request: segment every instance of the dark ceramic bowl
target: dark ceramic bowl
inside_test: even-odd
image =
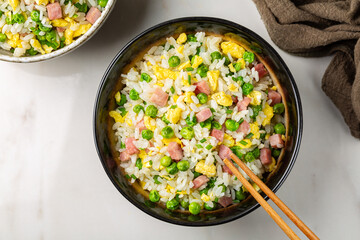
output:
[[[203,226],[214,225],[228,222],[244,216],[260,206],[251,196],[237,205],[215,211],[202,213],[195,216],[179,211],[170,211],[163,208],[163,206],[152,204],[141,194],[133,188],[125,177],[119,176],[115,160],[118,156],[114,148],[114,136],[111,130],[112,122],[108,116],[108,112],[116,108],[113,98],[114,94],[122,88],[118,80],[124,69],[129,64],[140,54],[151,45],[160,40],[178,33],[185,32],[203,31],[232,37],[255,51],[271,69],[278,79],[283,91],[283,96],[287,103],[288,129],[290,129],[286,149],[282,152],[282,157],[275,171],[264,180],[270,189],[276,193],[292,169],[299,150],[302,132],[302,111],[300,97],[294,80],[288,68],[277,52],[262,38],[250,30],[242,26],[226,20],[204,17],[189,17],[167,21],[155,26],[143,32],[128,43],[116,56],[106,71],[99,88],[96,100],[94,114],[94,132],[95,142],[99,157],[108,176],[119,192],[129,201],[144,212],[158,219],[174,224],[192,226]]]

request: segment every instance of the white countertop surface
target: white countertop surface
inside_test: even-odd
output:
[[[275,46],[269,37],[254,4],[250,1],[226,0],[222,1],[210,0],[138,0],[128,1],[119,1],[105,25],[93,38],[80,48],[67,55],[47,62],[31,64],[14,64],[0,61],[0,239],[50,239],[54,240],[73,239],[200,239],[286,239],[285,235],[261,207],[244,218],[219,226],[194,228],[178,226],[162,222],[147,215],[128,202],[116,189],[105,174],[94,147],[92,131],[92,117],[94,101],[100,80],[106,68],[117,52],[132,38],[146,29],[165,20],[186,16],[212,16],[230,20],[250,28],[270,43],[281,55],[294,75],[301,95],[304,114],[304,129],[301,149],[294,168],[277,194],[321,239],[360,239],[360,142],[351,136],[339,112],[321,89],[321,78],[331,58],[302,58],[289,55]],[[306,239],[297,229],[300,238]]]

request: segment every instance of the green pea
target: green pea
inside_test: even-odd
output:
[[[197,39],[195,35],[193,34],[188,34],[187,37],[187,42],[197,42]]]
[[[142,169],[143,163],[142,165],[142,161],[139,157],[136,161],[135,165],[140,171]]]
[[[145,73],[142,73],[141,76],[140,81],[144,81],[149,83],[152,79],[149,74]]]
[[[166,202],[166,205],[167,209],[172,210],[176,210],[179,206],[179,201],[175,198],[174,198],[171,200]]]
[[[189,205],[189,202],[184,200],[182,200],[181,199],[180,204],[184,209],[188,209]]]
[[[5,19],[6,23],[10,25],[14,24],[15,22],[13,18],[13,16],[11,13],[9,17],[8,15]]]
[[[278,103],[274,105],[273,108],[274,112],[277,114],[282,114],[285,110],[284,104],[282,103]]]
[[[129,98],[132,100],[137,100],[141,97],[139,97],[139,94],[135,89],[131,89],[129,94]]]
[[[275,158],[279,157],[279,156],[281,152],[281,150],[279,149],[274,149],[276,148],[272,149],[272,156]]]
[[[162,166],[167,167],[171,165],[172,161],[172,160],[169,156],[165,156],[161,158],[160,163]]]
[[[144,111],[144,107],[139,104],[138,104],[134,106],[133,111],[137,114],[139,114],[141,110]]]
[[[107,4],[108,0],[98,0],[98,5],[99,3],[100,7],[105,7]]]
[[[161,131],[161,135],[164,136],[162,137],[168,139],[173,137],[175,134],[174,135],[174,130],[169,126],[164,127]]]
[[[164,114],[161,119],[164,123],[169,124],[170,124],[170,122],[166,117]]]
[[[208,68],[208,67],[202,64],[197,70],[197,72],[202,78],[207,76]]]
[[[175,162],[173,162],[170,166],[166,167],[166,171],[170,174],[172,175],[176,174],[179,170],[177,167],[177,163]]]
[[[200,93],[197,95],[197,99],[198,98],[200,103],[203,104],[207,103],[208,99],[208,96],[204,93]]]
[[[225,59],[224,65],[227,66],[230,64],[230,60],[228,56],[227,55],[223,55],[223,59],[224,57]]]
[[[239,127],[239,123],[231,119],[227,119],[229,120],[226,120],[225,125],[226,128],[231,131],[236,131]]]
[[[180,133],[183,138],[188,140],[192,139],[195,135],[194,131],[192,127],[185,127],[181,129]]]
[[[44,26],[40,23],[39,24],[39,29],[44,32],[48,32],[53,28]]]
[[[78,9],[79,12],[83,12],[86,13],[88,11],[88,7],[86,3],[80,4],[81,3],[77,3],[75,4],[74,4]]]
[[[201,122],[200,121],[200,125],[202,128],[206,128],[210,130],[212,125],[212,121],[210,118],[205,121]]]
[[[264,139],[266,135],[266,133],[262,132],[264,133],[260,133],[260,139]]]
[[[240,71],[242,66],[240,62],[238,62],[234,64],[234,67],[236,72]]]
[[[274,126],[274,130],[276,134],[285,134],[286,131],[284,125],[282,123],[278,123]]]
[[[189,169],[190,165],[188,161],[184,160],[180,161],[177,163],[177,168],[181,171],[187,171]]]
[[[243,153],[241,151],[241,147],[239,146],[235,146],[231,148],[232,152],[240,159],[244,158],[243,157]]]
[[[153,202],[158,202],[160,200],[160,196],[157,190],[152,190],[151,192],[150,190],[149,196],[149,200]]]
[[[190,213],[194,215],[195,215],[199,214],[201,209],[200,204],[196,202],[192,202],[191,204],[190,202],[189,209]]]
[[[142,133],[142,138],[147,140],[151,140],[153,137],[153,131],[149,130],[145,129],[147,130],[142,130],[141,135]]]
[[[50,42],[52,42],[56,41],[56,34],[55,30],[53,30],[51,31],[46,33],[45,36],[46,40]]]
[[[254,86],[250,83],[245,83],[242,87],[243,95],[246,95],[250,94],[253,90]]]
[[[260,152],[259,148],[255,148],[252,152],[254,156],[256,159],[260,157]]]
[[[246,194],[244,193],[242,189],[240,189],[240,190],[235,192],[235,198],[240,201],[246,198]]]
[[[239,77],[234,78],[236,77],[232,77],[232,79],[236,82],[238,82],[241,87],[244,83],[243,77],[241,76],[237,76]]]
[[[222,129],[222,125],[220,125],[220,123],[216,121],[212,121],[212,127],[219,130]]]
[[[197,120],[195,116],[192,117],[192,119],[190,119],[190,115],[188,115],[185,120],[187,125],[191,127],[197,124]]]
[[[38,50],[37,52],[32,46],[30,49],[26,50],[26,53],[31,56],[37,55],[38,54]],[[1,42],[1,38],[0,40]]]
[[[177,56],[173,56],[169,58],[168,62],[170,67],[177,67],[180,63],[180,58]]]
[[[252,152],[248,152],[245,154],[245,158],[244,158],[246,162],[251,162],[255,160],[255,158]]]
[[[5,42],[7,38],[7,36],[5,35],[6,34],[0,33],[0,42]]]
[[[211,211],[216,209],[217,205],[214,201],[213,203],[213,207],[212,207],[207,203],[204,204],[204,208],[207,210]]]
[[[20,24],[25,22],[25,17],[21,14],[14,14],[13,18],[14,22],[19,23]]]
[[[243,57],[243,58],[246,62],[251,63],[255,60],[255,56],[254,53],[250,52],[246,52],[248,51],[244,52]]]
[[[155,118],[157,116],[158,110],[156,107],[157,106],[151,105],[150,105],[146,108],[145,113],[145,115],[149,116],[153,118]]]
[[[222,56],[220,52],[216,51],[215,51],[210,54],[211,58],[211,62],[213,62],[218,59],[222,59]]]
[[[123,106],[127,101],[126,95],[125,94],[121,94],[120,102],[118,102],[116,103],[120,106]]]

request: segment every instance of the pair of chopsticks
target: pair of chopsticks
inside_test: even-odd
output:
[[[259,179],[234,153],[233,153],[230,154],[231,159],[235,161],[240,168],[249,176],[252,181],[256,183],[263,192],[281,209],[300,230],[311,240],[315,239],[319,239],[290,209]],[[253,187],[245,178],[239,171],[232,162],[232,161],[225,158],[223,161],[230,169],[235,176],[236,176],[249,192],[256,200],[265,210],[279,226],[285,233],[290,239],[300,239],[293,231],[285,222],[275,211],[259,193]]]

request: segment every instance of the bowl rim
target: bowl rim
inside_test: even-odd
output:
[[[187,17],[177,18],[162,22],[143,31],[127,43],[116,55],[109,65],[104,74],[100,83],[96,96],[93,114],[93,134],[95,146],[100,160],[107,175],[118,191],[130,202],[139,209],[151,216],[159,220],[178,225],[185,226],[196,226],[200,227],[204,226],[213,226],[230,222],[240,218],[250,213],[261,206],[257,203],[240,214],[232,216],[226,219],[212,222],[185,222],[170,218],[165,218],[150,211],[145,207],[133,200],[118,186],[116,182],[111,176],[111,172],[106,166],[105,159],[102,159],[98,143],[98,137],[96,129],[98,128],[96,118],[99,112],[98,110],[100,97],[102,91],[109,74],[117,61],[121,56],[133,43],[147,34],[157,29],[167,25],[182,22],[210,22],[222,25],[227,25],[238,29],[247,33],[259,41],[265,48],[279,59],[279,63],[283,66],[291,85],[294,95],[295,100],[298,125],[297,132],[297,136],[295,140],[294,150],[288,166],[285,170],[279,181],[277,183],[271,190],[275,193],[281,186],[287,178],[295,163],[299,151],[302,138],[303,124],[303,115],[300,95],[295,81],[289,69],[282,58],[277,52],[267,41],[251,30],[241,25],[228,20],[212,17],[192,16],[194,17]],[[270,198],[265,195],[266,202]]]
[[[8,62],[19,63],[31,63],[44,61],[52,59],[66,54],[74,50],[79,47],[92,37],[93,37],[98,30],[99,30],[110,14],[116,4],[116,0],[108,0],[107,6],[104,9],[100,17],[91,27],[87,32],[77,39],[72,43],[60,49],[54,51],[50,53],[42,55],[42,54],[37,55],[33,56],[21,57],[17,57],[10,55],[0,54],[0,60]],[[1,49],[3,52],[7,50]]]

